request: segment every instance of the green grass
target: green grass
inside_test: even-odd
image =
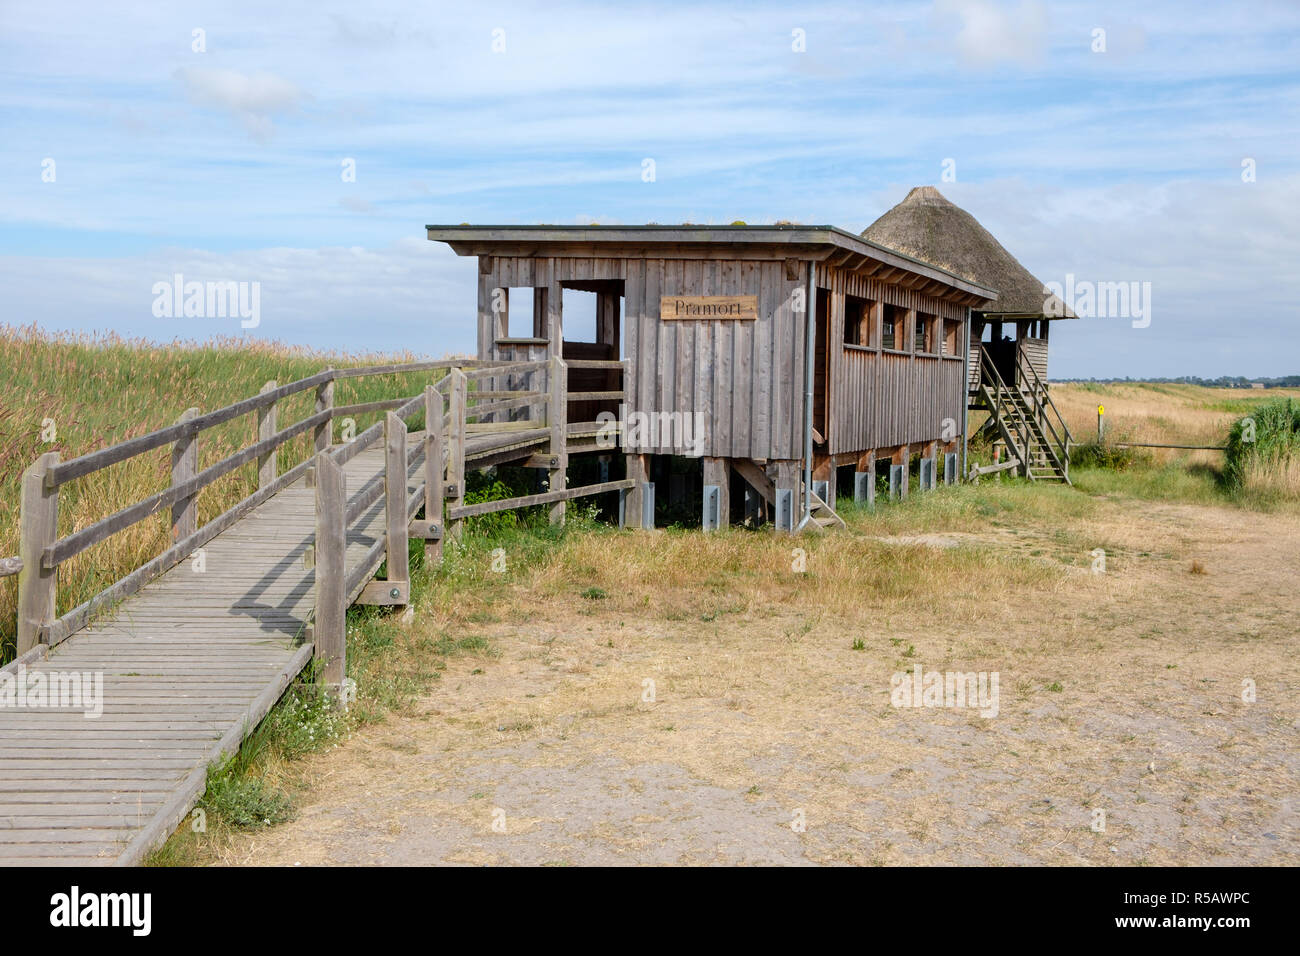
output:
[[[1235,422],[1229,432],[1224,473],[1225,482],[1234,493],[1264,497],[1300,496],[1300,403],[1288,397],[1269,402],[1251,410],[1249,416]]]
[[[1088,494],[1121,495],[1145,500],[1178,502],[1213,505],[1230,505],[1236,503],[1225,491],[1218,471],[1206,465],[1190,465],[1176,460],[1165,464],[1148,463],[1117,470],[1101,467],[1071,467],[1071,479],[1077,489]]]

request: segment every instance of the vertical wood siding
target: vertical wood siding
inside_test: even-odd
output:
[[[627,411],[701,413],[705,416],[705,456],[759,459],[794,459],[802,456],[805,314],[793,312],[793,294],[807,283],[807,264],[801,262],[795,279],[788,279],[784,260],[588,257],[558,258],[494,256],[490,270],[480,276],[479,355],[486,358],[525,360],[545,357],[559,345],[498,346],[489,300],[493,287],[546,287],[557,300],[560,282],[582,279],[624,280],[624,340],[630,360],[626,379]],[[829,451],[834,454],[938,439],[943,418],[964,415],[964,367],[960,359],[932,358],[843,348],[844,294],[852,294],[965,322],[965,307],[896,286],[818,266],[818,285],[831,289],[828,337],[830,359]],[[757,321],[660,321],[660,296],[675,295],[757,295]],[[551,301],[548,308],[554,317],[559,302]]]
[[[964,355],[945,357],[888,352],[879,348],[879,336],[873,333],[873,348],[846,348],[843,343],[845,295],[857,296],[963,323],[957,339],[962,343],[966,334],[966,307],[905,288],[834,269],[818,266],[818,285],[831,291],[829,339],[831,358],[828,453],[840,454],[904,444],[916,444],[941,438],[944,418],[952,418],[960,434],[966,400]],[[910,319],[902,341],[911,342]]]
[[[1020,347],[1029,364],[1043,381],[1047,380],[1048,347],[1047,339],[1030,337],[1020,340]]]

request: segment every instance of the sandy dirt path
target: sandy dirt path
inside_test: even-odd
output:
[[[955,627],[936,602],[884,620],[868,610],[833,617],[790,604],[683,622],[586,606],[549,607],[524,625],[482,624],[495,655],[453,657],[435,691],[414,712],[369,729],[329,752],[309,757],[296,819],[270,830],[237,834],[217,851],[222,862],[248,864],[1300,864],[1297,613],[1300,608],[1300,519],[1209,507],[1108,500],[1084,532],[1054,526],[1003,528],[894,542],[899,548],[995,548],[1061,566],[1065,554],[1086,556],[1039,588],[963,605]],[[890,705],[891,675],[923,669],[999,672],[998,716],[957,708],[900,708]],[[1110,564],[1105,575],[1090,574],[1086,557],[1090,539],[1106,543]],[[1256,701],[1243,701],[1243,681],[1254,681]]]

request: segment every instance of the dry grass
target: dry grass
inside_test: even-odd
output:
[[[1294,455],[1275,454],[1270,456],[1252,456],[1245,461],[1242,479],[1242,490],[1248,495],[1262,498],[1277,497],[1292,501],[1300,501],[1300,456]]]
[[[1300,389],[1234,390],[1188,385],[1133,383],[1102,384],[1060,383],[1052,386],[1052,397],[1078,442],[1095,441],[1097,420],[1096,409],[1099,404],[1105,407],[1106,437],[1112,441],[1218,446],[1224,446],[1230,426],[1262,403],[1281,397],[1300,397]],[[1222,455],[1216,452],[1182,452],[1151,449],[1150,453],[1157,463],[1175,458],[1193,464],[1222,465]]]
[[[196,861],[232,863],[1130,863],[1295,862],[1300,840],[1284,809],[1296,777],[1293,688],[1300,670],[1289,649],[1294,602],[1283,560],[1300,520],[1211,508],[1140,503],[1008,482],[940,492],[874,514],[850,514],[851,532],[793,541],[752,533],[585,531],[535,547],[528,537],[471,544],[434,583],[400,640],[478,639],[449,658],[432,694],[335,749],[278,766],[276,779],[300,800],[297,820],[268,830],[225,833],[190,847]],[[1002,713],[990,721],[964,710],[896,710],[889,703],[890,676],[919,664],[927,668],[1000,672]],[[509,573],[490,574],[488,546],[506,547]],[[1259,682],[1259,702],[1240,701],[1243,676]],[[1107,574],[1087,571],[1096,547],[1108,551]],[[791,548],[807,550],[807,574],[793,570]],[[1107,833],[1091,830],[1092,809],[1108,812]],[[806,833],[790,829],[796,809],[808,820]],[[499,809],[507,832],[492,829]]]

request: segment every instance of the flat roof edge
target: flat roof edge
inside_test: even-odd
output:
[[[577,226],[555,225],[473,225],[431,224],[425,226],[429,240],[447,242],[484,241],[629,243],[658,242],[670,243],[767,242],[794,245],[822,245],[853,251],[934,279],[962,292],[996,302],[997,292],[934,264],[873,242],[841,228],[829,225],[637,225]]]

